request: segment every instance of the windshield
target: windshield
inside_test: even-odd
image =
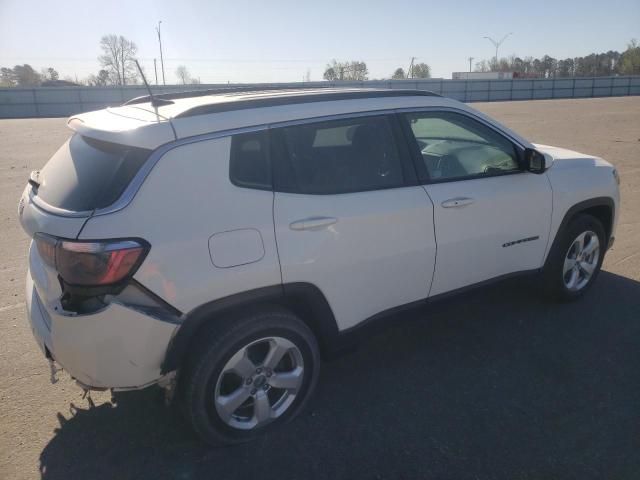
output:
[[[71,211],[81,211],[92,210],[109,206],[119,197],[149,156],[149,150],[99,141],[76,134],[61,147],[46,164],[38,177],[40,185],[35,192],[42,200],[51,206]]]

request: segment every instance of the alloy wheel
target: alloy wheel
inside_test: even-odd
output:
[[[576,237],[569,248],[565,257],[563,269],[563,279],[565,287],[571,291],[578,291],[585,287],[592,277],[598,265],[600,254],[600,244],[598,236],[592,231],[585,231]]]
[[[222,421],[235,429],[248,430],[264,426],[284,414],[294,401],[302,385],[304,377],[304,363],[302,353],[294,343],[284,337],[266,337],[250,343],[239,350],[228,360],[217,380],[214,395],[215,408]]]

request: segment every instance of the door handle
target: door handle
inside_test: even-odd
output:
[[[332,225],[336,223],[339,219],[332,217],[310,217],[305,219],[300,220],[290,223],[290,229],[295,231],[312,230],[319,230]]]
[[[447,200],[443,201],[441,204],[443,208],[458,208],[466,206],[474,203],[474,199],[466,197],[457,197]]]

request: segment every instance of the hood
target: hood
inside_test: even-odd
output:
[[[551,157],[554,168],[575,168],[585,166],[611,166],[608,162],[596,156],[590,155],[567,149],[558,147],[540,144],[533,144],[538,151]]]
[[[533,144],[534,146],[539,152],[548,154],[552,156],[554,160],[570,159],[591,158],[595,157],[588,155],[567,149],[559,147],[552,146],[540,144]]]

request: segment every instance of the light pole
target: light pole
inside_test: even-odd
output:
[[[155,80],[156,85],[158,85],[158,80],[157,63],[156,58],[154,58],[153,61],[154,64]]]
[[[469,72],[473,71],[472,70],[472,63],[474,59],[474,57],[468,57],[469,65]]]
[[[407,74],[407,79],[411,78],[412,80],[413,76],[413,67],[416,57],[411,57],[411,59],[409,67]]]
[[[486,36],[482,37],[489,40],[495,47],[495,64],[497,69],[498,67],[498,50],[501,45],[506,39],[508,37],[514,33],[511,32],[507,34],[506,34],[501,40],[497,41],[490,37]]]
[[[161,25],[162,21],[159,21],[157,26],[156,29],[158,37],[159,43],[160,52],[161,66],[162,73],[163,85],[166,85],[165,77],[165,73],[163,59],[162,45],[161,38]]]

